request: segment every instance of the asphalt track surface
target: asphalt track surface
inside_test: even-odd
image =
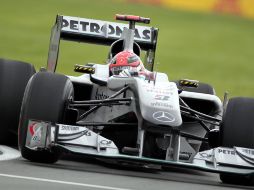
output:
[[[99,190],[103,189],[108,190],[156,190],[165,189],[172,190],[176,189],[179,190],[186,189],[190,190],[195,189],[195,190],[240,189],[254,189],[253,187],[249,187],[229,185],[222,184],[219,180],[218,175],[209,173],[183,169],[175,168],[168,168],[167,171],[163,171],[156,169],[153,170],[128,168],[121,167],[89,159],[83,159],[79,157],[68,157],[68,159],[61,160],[54,164],[42,164],[30,162],[16,155],[16,158],[12,157],[10,160],[2,159],[0,154],[0,189],[11,190],[43,190],[47,189],[62,190]]]

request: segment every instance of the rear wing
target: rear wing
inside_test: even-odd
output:
[[[65,40],[81,42],[92,43],[102,45],[106,45],[110,46],[114,42],[119,39],[121,39],[121,35],[123,31],[124,27],[128,27],[127,24],[112,22],[90,19],[66,16],[57,15],[55,24],[52,28],[48,55],[47,70],[53,72],[56,70],[58,56],[60,44],[60,39]],[[153,70],[154,61],[158,34],[158,29],[153,27],[141,26],[136,26],[135,33],[134,41],[140,46],[141,50],[146,51],[146,58],[144,62],[146,68],[151,71]]]

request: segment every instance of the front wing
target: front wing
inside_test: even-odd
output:
[[[134,156],[121,154],[113,141],[105,138],[89,129],[89,127],[85,127],[57,124],[46,122],[30,120],[28,127],[26,141],[26,147],[36,151],[49,150],[53,147],[57,147],[74,154],[79,154],[96,158],[110,159],[120,163],[136,164],[141,165],[148,165],[150,164],[164,166],[174,166],[187,168],[211,172],[218,173],[226,173],[248,175],[254,175],[254,149],[250,149],[238,147],[230,148],[220,147],[197,153],[191,163],[186,163],[177,161],[156,159],[139,156]]]

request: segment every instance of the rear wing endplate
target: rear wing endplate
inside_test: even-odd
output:
[[[92,43],[102,45],[106,45],[110,46],[114,42],[119,39],[121,39],[121,35],[123,31],[124,27],[128,27],[128,24],[112,22],[90,19],[66,16],[57,15],[55,24],[52,28],[48,55],[47,70],[53,72],[55,72],[57,64],[58,55],[60,43],[60,39],[65,40],[81,42]],[[142,50],[146,51],[146,60],[144,61],[145,67],[149,70],[153,71],[154,60],[158,33],[158,29],[153,27],[141,26],[136,25],[134,41],[139,45]]]

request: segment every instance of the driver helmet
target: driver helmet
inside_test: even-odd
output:
[[[122,71],[127,69],[130,72],[135,72],[137,73],[144,70],[144,66],[139,56],[138,56],[134,53],[131,51],[122,51],[115,55],[110,62],[109,68],[110,70],[110,74],[113,75],[119,75]]]

